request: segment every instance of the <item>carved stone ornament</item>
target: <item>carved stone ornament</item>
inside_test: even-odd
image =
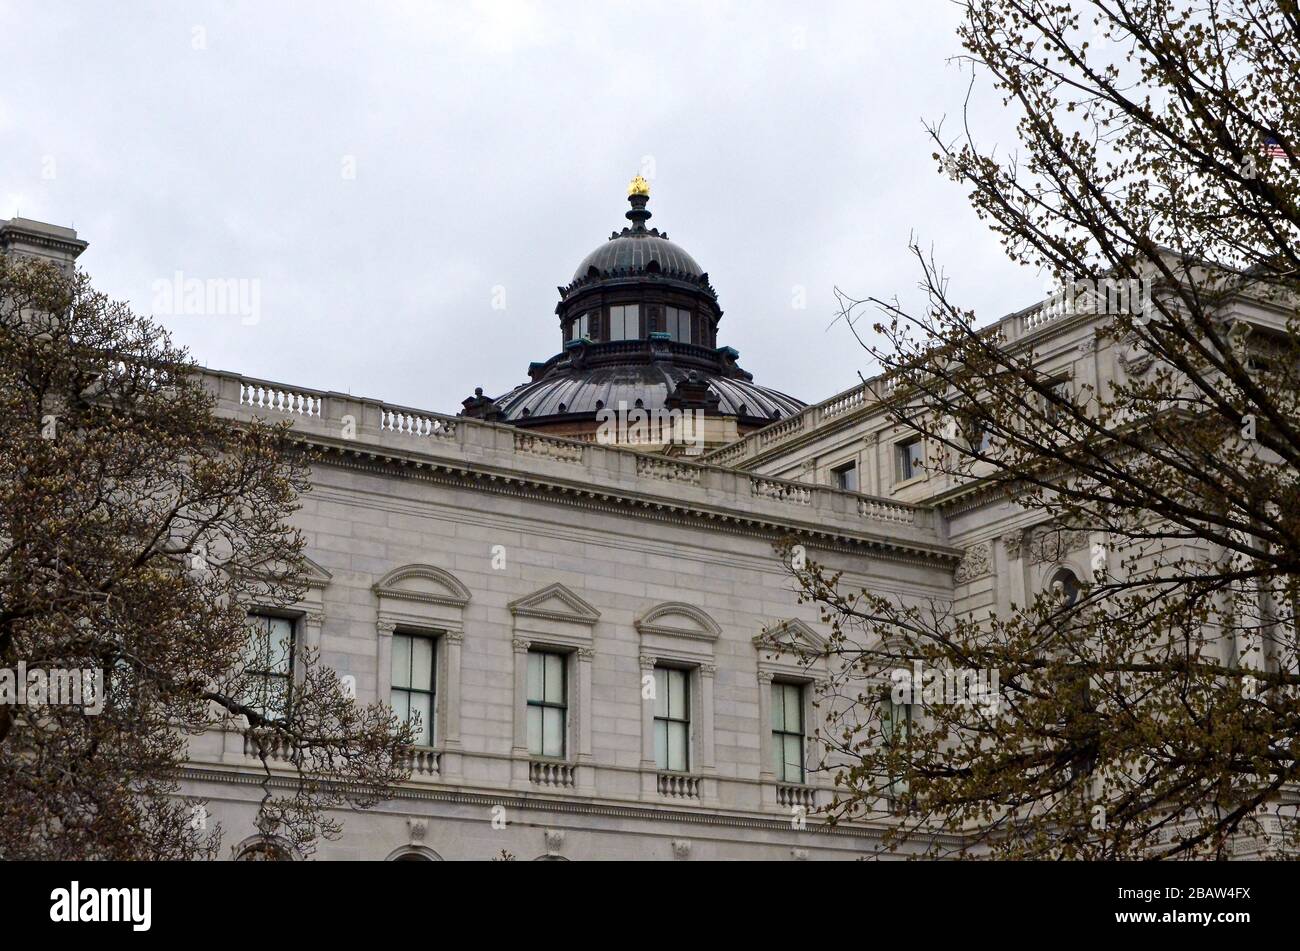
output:
[[[1034,564],[1055,562],[1064,559],[1069,552],[1088,547],[1088,533],[1082,530],[1069,530],[1048,528],[1036,530],[1031,537],[1029,544],[1029,560]]]
[[[685,859],[689,857],[691,850],[692,844],[690,840],[680,839],[672,840],[671,846],[674,857],[678,859]]]
[[[426,837],[428,829],[428,824],[426,820],[409,818],[407,820],[409,835],[412,842],[422,842]]]
[[[1023,532],[1017,531],[1009,534],[1002,537],[1002,541],[1006,551],[1009,560],[1015,560],[1021,557],[1024,537]]]
[[[550,854],[557,854],[564,844],[565,834],[564,830],[550,829],[544,830],[544,839],[546,851]]]
[[[989,573],[992,568],[992,556],[991,545],[987,542],[983,542],[966,550],[954,573],[954,581],[959,584],[966,583]]]
[[[1135,333],[1130,333],[1117,343],[1117,360],[1122,370],[1131,377],[1139,377],[1147,373],[1154,364],[1155,358]]]

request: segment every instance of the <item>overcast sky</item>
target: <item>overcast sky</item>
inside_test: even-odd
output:
[[[725,313],[719,335],[758,381],[813,403],[847,387],[872,368],[845,328],[832,326],[834,285],[853,293],[916,299],[917,271],[906,250],[910,232],[934,245],[958,296],[987,321],[1041,297],[1043,278],[1008,262],[955,183],[936,173],[921,121],[959,114],[969,75],[954,65],[956,9],[946,0],[834,3],[674,2],[281,3],[0,0],[0,49],[6,69],[0,92],[0,217],[22,216],[74,227],[91,246],[80,260],[102,290],[148,313],[164,307],[159,281],[243,279],[257,312],[157,314],[202,364],[268,379],[452,413],[477,384],[495,396],[526,380],[526,365],[557,353],[556,286],[568,283],[578,262],[624,222],[626,183],[638,171],[651,178],[653,220],[708,271]],[[1010,119],[986,91],[974,105],[981,143],[1013,147]]]

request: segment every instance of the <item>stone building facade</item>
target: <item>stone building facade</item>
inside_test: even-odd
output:
[[[313,566],[307,595],[274,622],[354,684],[358,698],[427,709],[428,740],[412,752],[412,778],[390,801],[366,813],[347,813],[341,839],[319,844],[319,859],[770,859],[851,859],[875,855],[892,815],[828,828],[814,814],[832,793],[833,777],[814,768],[819,673],[763,648],[765,631],[816,643],[828,633],[812,606],[799,604],[774,544],[791,537],[852,585],[915,600],[952,599],[960,609],[1020,603],[1062,569],[1086,576],[1088,539],[1044,533],[998,495],[912,467],[914,435],[897,430],[883,408],[888,383],[877,378],[811,406],[757,386],[716,339],[720,310],[706,274],[678,247],[644,229],[645,201],[634,182],[630,228],[610,237],[618,247],[590,255],[557,306],[563,351],[530,369],[530,382],[495,400],[479,392],[454,416],[216,371],[204,375],[223,416],[293,420],[296,434],[322,453],[298,518]],[[253,820],[265,775],[235,727],[194,739],[183,791],[206,800],[233,856],[258,846]],[[1001,320],[1001,330],[1013,344],[1032,345],[1067,388],[1147,371],[1140,354],[1096,344],[1095,316],[1060,314],[1040,304]],[[644,409],[699,408],[714,435],[695,457],[600,441],[592,424],[598,401],[636,391]],[[71,231],[8,221],[0,233],[72,260],[84,245]],[[692,329],[661,330],[669,304],[693,315]],[[618,310],[641,302],[638,326]],[[673,700],[644,699],[650,682]]]

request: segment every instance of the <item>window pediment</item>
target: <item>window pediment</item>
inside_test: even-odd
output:
[[[756,647],[766,650],[792,652],[797,653],[801,651],[816,654],[824,653],[828,644],[825,638],[800,619],[789,619],[770,627],[754,637],[752,641]]]
[[[332,574],[326,569],[311,559],[304,556],[304,560],[306,568],[306,581],[309,588],[320,590],[328,586],[332,580]]]
[[[471,596],[467,587],[447,571],[433,566],[416,564],[401,567],[385,575],[372,589],[382,598],[450,606],[462,608],[467,604]]]
[[[573,622],[592,626],[599,620],[600,614],[597,609],[562,584],[554,583],[546,587],[509,603],[508,607],[514,616],[548,620]]]
[[[677,602],[666,602],[653,607],[634,623],[641,636],[651,634],[669,637],[711,641],[717,640],[721,634],[721,628],[706,612],[689,604]]]

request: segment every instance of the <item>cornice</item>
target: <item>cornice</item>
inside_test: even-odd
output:
[[[874,557],[905,563],[932,564],[936,561],[955,565],[963,555],[960,550],[948,545],[909,542],[895,537],[883,538],[830,526],[706,506],[660,496],[651,496],[614,487],[595,487],[534,473],[522,474],[507,472],[470,462],[420,457],[376,447],[364,447],[298,434],[297,442],[318,453],[321,464],[391,476],[394,468],[407,478],[622,515],[634,512],[635,517],[696,527],[705,524],[711,529],[774,539],[792,534],[825,548],[839,547],[847,551],[871,550]]]
[[[785,439],[780,439],[727,467],[748,472],[753,467],[782,456],[809,443],[817,441],[849,425],[879,414],[898,399],[900,395],[889,395],[840,414],[808,430],[801,429]],[[1040,345],[1095,321],[1099,315],[1083,312],[1078,314],[1060,317],[1033,328],[1017,337],[1007,348],[1011,352],[1032,345]],[[889,376],[885,373],[868,379],[815,404],[811,404],[799,413],[771,424],[777,426],[822,408],[865,387],[878,386]],[[705,455],[705,461],[724,454],[738,444],[758,441],[767,427],[763,427]],[[1007,323],[1021,320],[1040,306],[1040,302],[1005,317],[989,326],[990,331]]]

